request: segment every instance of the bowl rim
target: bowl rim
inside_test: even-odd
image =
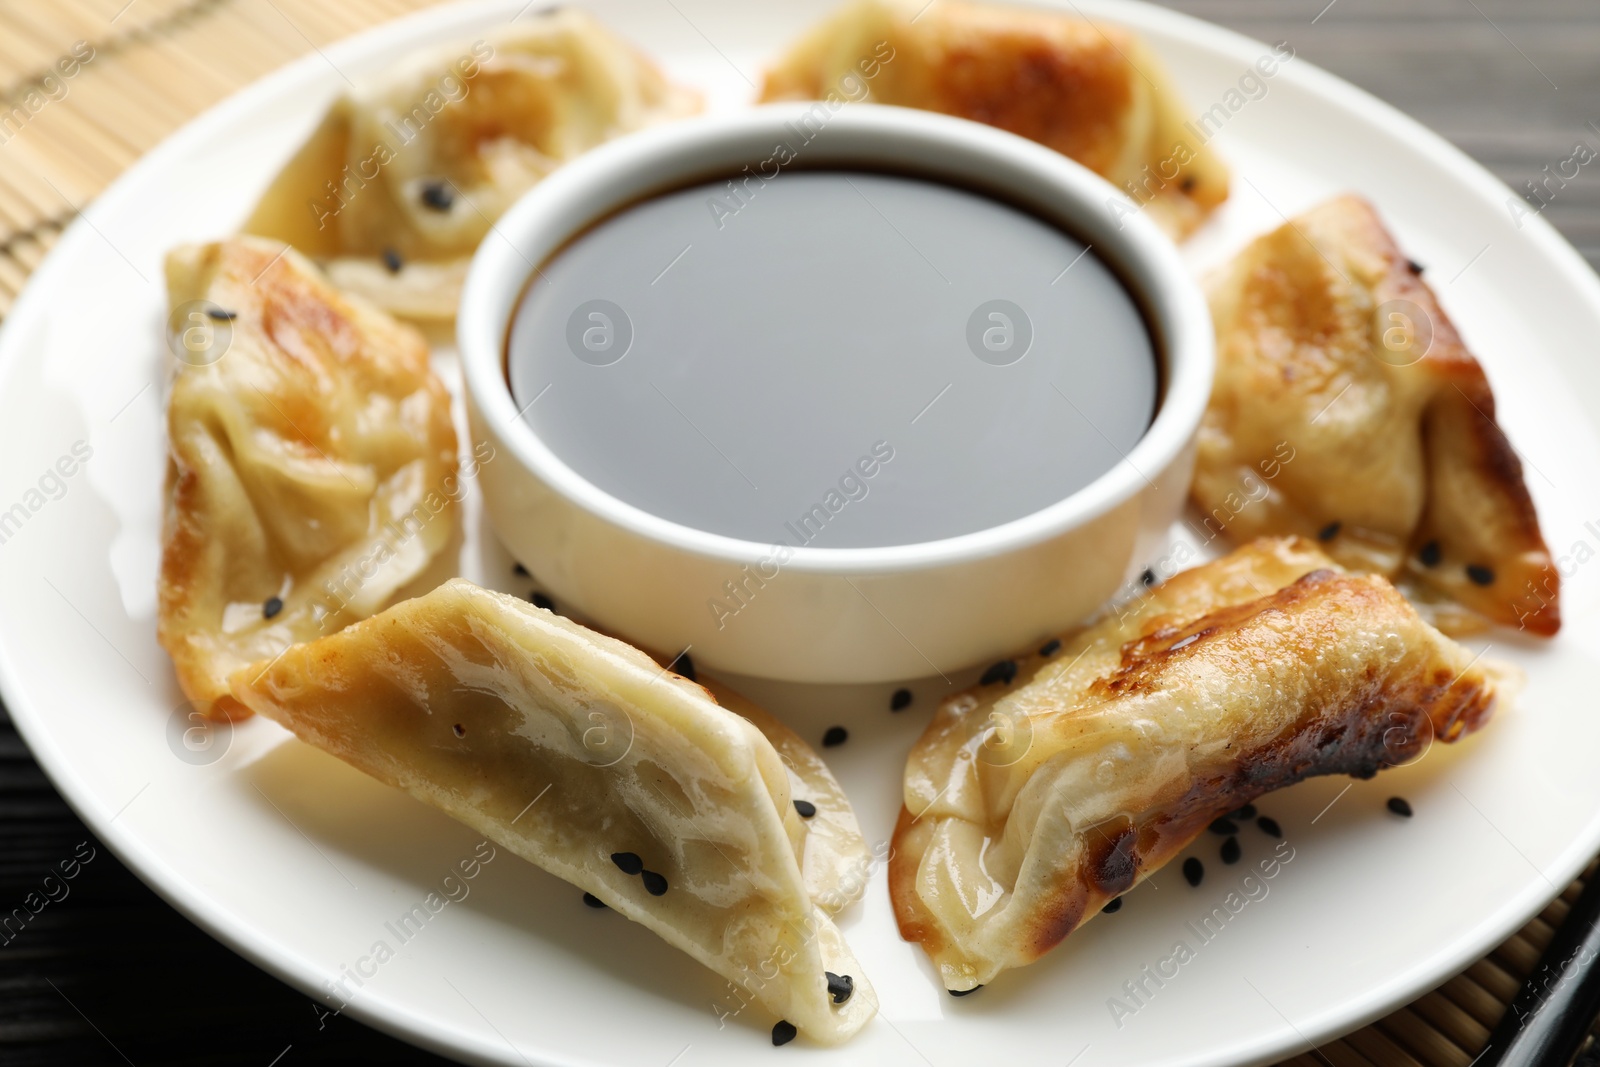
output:
[[[764,563],[786,548],[784,570],[839,574],[881,574],[962,563],[1010,553],[1063,535],[1138,497],[1190,445],[1209,401],[1215,360],[1210,308],[1172,241],[1120,190],[1080,164],[1036,142],[981,123],[916,109],[867,103],[853,103],[832,112],[819,136],[839,130],[862,165],[906,166],[898,157],[907,141],[956,157],[986,155],[996,162],[997,188],[1018,184],[1004,177],[1021,173],[1046,184],[1094,230],[1097,212],[1116,222],[1111,256],[1125,285],[1136,270],[1146,273],[1151,282],[1136,293],[1160,339],[1165,380],[1155,418],[1130,451],[1092,482],[1041,510],[980,530],[930,541],[888,546],[828,548],[757,542],[705,531],[657,515],[599,488],[564,462],[520,416],[503,369],[504,343],[522,293],[540,264],[572,237],[607,214],[641,198],[637,190],[613,196],[614,186],[647,174],[663,191],[694,182],[690,174],[722,172],[703,161],[716,152],[742,146],[758,163],[790,122],[815,110],[819,102],[770,104],[680,120],[621,136],[563,165],[517,200],[480,244],[467,273],[457,317],[457,341],[467,398],[524,470],[579,509],[631,534],[683,552],[740,565]],[[553,224],[563,235],[530,257],[519,242]],[[590,205],[597,188],[607,195],[598,210]],[[940,164],[918,168],[936,181]]]

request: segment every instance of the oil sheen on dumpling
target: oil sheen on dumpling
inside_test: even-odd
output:
[[[820,1043],[838,1043],[860,1029],[876,1011],[875,995],[832,920],[809,893],[801,865],[806,829],[792,802],[791,781],[779,752],[753,724],[721,706],[700,686],[663,669],[640,651],[523,601],[456,578],[430,593],[234,676],[234,693],[243,703],[359,769],[451,815],[538,866],[597,897],[745,990],[748,996]],[[853,991],[839,1004],[828,992],[828,973],[852,978]]]
[[[1062,152],[1127,191],[1174,239],[1189,234],[1228,196],[1227,169],[1187,123],[1188,114],[1158,60],[1135,34],[1116,26],[1091,23],[1071,14],[1026,7],[939,0],[855,0],[799,38],[767,73],[761,100],[856,100],[931,110],[999,127]]]
[[[1178,574],[1126,611],[1017,661],[1015,681],[979,687],[945,701],[909,757],[888,876],[900,932],[926,949],[949,990],[970,991],[1006,969],[1033,962],[1118,896],[1176,856],[1215,819],[1268,791],[1320,773],[1363,777],[1416,758],[1433,740],[1453,741],[1489,719],[1496,689],[1477,658],[1427,625],[1384,578],[1344,573],[1305,540],[1261,540],[1215,562]]]
[[[1448,632],[1472,630],[1477,616],[1546,637],[1560,628],[1559,578],[1546,547],[1519,459],[1495,419],[1495,401],[1488,380],[1431,291],[1365,200],[1348,195],[1327,202],[1253,242],[1209,282],[1218,358],[1214,392],[1200,432],[1193,496],[1208,529],[1242,542],[1264,535],[1320,536],[1329,555],[1348,567],[1380,573],[1401,583]]]
[[[169,300],[179,319],[175,350],[181,351],[166,408],[170,458],[159,589],[158,637],[174,662],[183,692],[200,712],[221,717],[248,714],[229,694],[227,677],[246,663],[272,657],[292,643],[318,637],[381,608],[398,588],[421,572],[454,532],[457,448],[448,393],[429,367],[428,349],[415,330],[334,289],[307,260],[277,242],[238,237],[220,243],[179,247],[167,256]]]
[[[331,279],[399,315],[420,320],[453,319],[468,260],[494,223],[517,198],[562,163],[615,136],[699,110],[698,94],[670,83],[651,61],[580,8],[566,7],[525,16],[482,39],[435,47],[361,84],[337,100],[301,151],[275,179],[246,225],[247,232],[278,238],[325,262]]]

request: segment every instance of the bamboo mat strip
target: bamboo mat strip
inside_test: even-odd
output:
[[[0,3],[0,319],[8,312],[25,282],[78,210],[144,153],[198,112],[281,65],[363,28],[429,5],[433,0],[60,0],[48,4],[14,0]],[[1465,1067],[1480,1053],[1489,1033],[1581,889],[1581,880],[1492,953],[1437,989],[1373,1025],[1287,1061],[1283,1067]],[[52,88],[59,98],[43,94],[78,41],[93,49],[93,58]],[[4,120],[18,105],[27,110],[30,92],[46,100],[15,132]]]

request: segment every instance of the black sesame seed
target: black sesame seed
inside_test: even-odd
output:
[[[692,682],[697,681],[697,675],[695,665],[686,649],[678,655],[669,665],[669,669]]]
[[[1105,904],[1102,909],[1102,914],[1112,914],[1120,911],[1123,905],[1123,898],[1119,896],[1112,899]]]
[[[231,322],[237,318],[237,312],[216,307],[212,307],[207,309],[206,315],[214,321],[224,321]]]
[[[910,690],[905,688],[899,688],[891,695],[890,706],[891,710],[897,712],[902,710],[909,706],[912,702],[913,696]]]
[[[1197,183],[1195,178],[1191,175],[1184,177],[1180,183],[1180,188],[1183,193],[1191,193],[1195,188]]]
[[[1062,648],[1062,642],[1058,639],[1051,639],[1042,646],[1039,650],[1039,656],[1047,658],[1052,656]]]
[[[1391,797],[1387,802],[1387,807],[1389,811],[1397,815],[1408,818],[1414,814],[1411,805],[1404,798],[1398,797]]]
[[[793,805],[798,814],[803,818],[810,819],[816,815],[817,810],[814,804],[805,800],[797,799],[793,801]]]
[[[467,732],[461,723],[457,723],[452,726],[453,732],[457,738],[463,738]]]
[[[828,992],[831,996],[834,1004],[842,1004],[849,1000],[853,992],[853,978],[848,975],[840,975],[825,971]]]
[[[1202,882],[1204,875],[1204,868],[1202,862],[1197,857],[1188,857],[1182,865],[1182,872],[1187,882],[1193,887],[1198,887]]]
[[[519,562],[514,562],[512,568],[514,575],[522,577],[529,577],[530,573],[524,565]]]
[[[263,603],[263,617],[270,620],[281,612],[284,606],[282,599],[276,596],[272,596]]]
[[[772,1027],[771,1038],[773,1046],[782,1046],[793,1040],[797,1035],[797,1029],[793,1024],[785,1020],[781,1020]]]
[[[383,250],[382,257],[385,267],[392,273],[398,273],[403,267],[403,261],[398,252],[391,248]]]
[[[1248,821],[1255,818],[1257,814],[1257,808],[1252,804],[1246,804],[1241,807],[1229,813],[1230,818],[1243,821]]]
[[[834,726],[827,729],[823,736],[822,741],[823,747],[832,747],[843,744],[848,738],[848,732],[843,726]]]
[[[1017,671],[1016,662],[1009,660],[1003,660],[992,665],[986,669],[980,679],[980,685],[1003,684],[1010,684],[1015,678]]]
[[[1282,838],[1283,834],[1280,826],[1274,819],[1268,816],[1263,815],[1257,818],[1256,823],[1259,829],[1270,836],[1277,838]]]
[[[1220,857],[1223,863],[1230,865],[1237,863],[1241,857],[1242,851],[1238,838],[1230,835],[1223,843],[1220,850]]]
[[[455,198],[455,192],[448,183],[443,181],[430,181],[423,185],[421,191],[421,200],[424,205],[436,211],[448,211],[453,205]]]
[[[1426,542],[1418,551],[1418,559],[1423,565],[1431,568],[1438,565],[1442,559],[1442,548],[1437,540]]]
[[[591,908],[598,909],[606,909],[607,905],[597,897],[587,892],[583,893],[583,900],[584,904]]]
[[[535,592],[530,595],[530,600],[533,605],[544,610],[555,611],[555,605],[553,601],[548,595],[539,592]]]
[[[636,853],[628,852],[618,852],[611,855],[612,862],[624,873],[630,875],[639,875],[643,869],[643,861]]]
[[[1318,539],[1323,542],[1327,542],[1332,540],[1338,536],[1342,528],[1342,522],[1335,521],[1330,523],[1321,529],[1318,534]]]
[[[1495,573],[1491,568],[1480,564],[1467,565],[1466,573],[1470,581],[1479,586],[1489,586],[1495,582]]]
[[[1217,818],[1210,823],[1208,828],[1212,833],[1225,836],[1234,834],[1238,832],[1238,827],[1234,822],[1227,818]]]
[[[642,883],[647,891],[653,896],[663,896],[668,890],[668,881],[662,874],[642,869],[640,876]]]
[[[1157,579],[1153,569],[1147,568],[1142,573],[1140,579],[1143,585],[1148,587],[1156,584]]]
[[[983,985],[978,985],[969,989],[963,990],[947,990],[952,997],[963,997],[968,996],[982,989]]]
[[[1408,259],[1407,264],[1408,268],[1412,274],[1421,276],[1426,268],[1421,264],[1414,260]]]

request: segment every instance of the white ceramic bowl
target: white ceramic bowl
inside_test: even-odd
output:
[[[487,514],[505,545],[565,604],[640,644],[668,651],[690,646],[698,662],[727,671],[796,681],[865,682],[927,676],[997,659],[1090,616],[1140,570],[1180,511],[1192,476],[1194,438],[1210,392],[1214,361],[1212,328],[1206,304],[1171,243],[1114,188],[1073,161],[1032,142],[983,125],[915,110],[854,104],[840,108],[805,148],[804,165],[889,170],[990,190],[1075,234],[1115,268],[1143,304],[1163,366],[1163,389],[1154,423],[1120,463],[1088,486],[1039,512],[978,532],[920,544],[867,548],[785,548],[712,534],[658,517],[600,490],[561,461],[517,414],[505,368],[507,329],[533,269],[589,224],[638,199],[760,164],[808,105],[779,105],[676,123],[619,139],[561,168],[516,203],[482,244],[471,267],[459,313],[458,330],[473,441],[492,444],[496,455],[479,473]],[[736,617],[718,616],[707,607],[731,579],[751,593]]]

